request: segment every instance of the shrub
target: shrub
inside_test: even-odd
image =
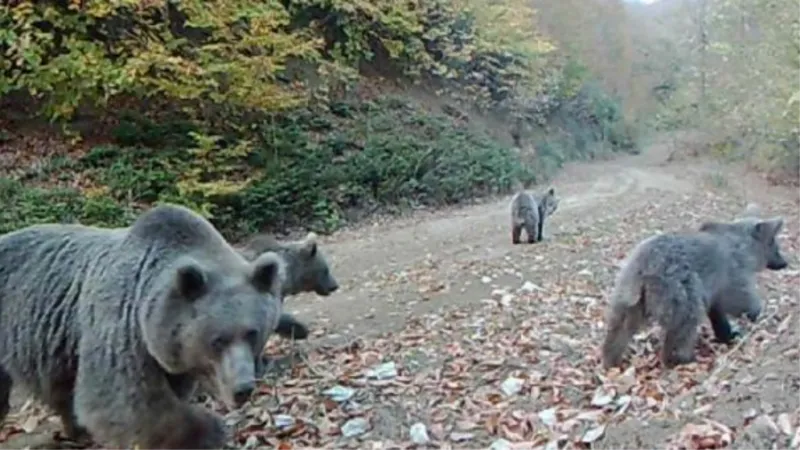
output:
[[[110,100],[122,95],[157,100],[186,108],[197,119],[207,121],[250,112],[273,112],[295,107],[308,100],[307,73],[292,68],[308,66],[317,70],[317,94],[341,82],[352,81],[364,64],[388,65],[412,79],[437,79],[445,88],[466,88],[465,97],[499,101],[512,97],[518,89],[537,85],[534,68],[538,57],[552,48],[531,29],[533,11],[522,1],[444,0],[397,2],[386,0],[266,2],[247,0],[215,1],[188,0],[177,3],[164,0],[69,2],[23,0],[0,6],[0,50],[5,56],[0,62],[0,95],[21,91],[43,100],[43,112],[52,119],[69,119],[84,102],[105,108]],[[120,130],[120,134],[130,136],[132,130]]]
[[[534,31],[531,6],[520,0],[441,0],[397,2],[386,0],[304,0],[289,2],[167,0],[70,2],[28,0],[0,6],[0,50],[8,57],[0,60],[0,95],[19,91],[42,99],[43,112],[51,119],[67,120],[84,104],[92,104],[115,116],[114,145],[97,146],[78,160],[55,158],[45,168],[29,171],[24,180],[6,180],[3,195],[9,205],[4,226],[13,227],[37,221],[82,221],[102,225],[120,225],[143,207],[161,202],[177,202],[198,210],[232,237],[264,229],[278,230],[299,225],[323,231],[333,230],[353,217],[353,212],[467,202],[478,196],[508,192],[517,181],[527,184],[545,179],[563,162],[626,146],[628,131],[622,124],[616,101],[587,85],[586,68],[573,61],[561,66],[547,56],[553,48]],[[524,163],[519,152],[478,131],[417,108],[397,98],[353,101],[327,94],[364,74],[379,70],[407,81],[419,81],[512,123],[534,127],[538,152],[533,164]],[[140,113],[118,113],[108,105],[131,98],[145,98]],[[57,188],[73,177],[81,179],[80,190]]]
[[[214,161],[201,161],[197,155],[185,150],[114,147],[98,147],[83,157],[78,165],[100,185],[108,187],[108,196],[119,202],[146,204],[162,201],[177,201],[202,211],[219,226],[235,235],[267,228],[278,229],[299,225],[309,226],[320,231],[330,231],[345,222],[349,212],[355,210],[370,210],[380,207],[401,207],[460,203],[482,195],[506,192],[516,179],[531,180],[534,174],[522,165],[515,153],[484,135],[455,125],[446,116],[429,114],[395,98],[387,98],[369,104],[337,103],[327,115],[309,114],[306,109],[262,125],[256,132],[260,139],[234,152],[234,145],[205,152]],[[192,173],[192,166],[214,168],[215,173]],[[224,174],[238,174],[238,181],[225,180]],[[189,179],[195,180],[194,190],[186,188]]]
[[[133,211],[109,197],[86,197],[76,190],[61,188],[49,189],[27,186],[16,180],[0,177],[0,199],[5,207],[0,212],[0,233],[6,233],[22,227],[39,223],[72,223],[85,222],[100,226],[107,226],[111,227],[128,225],[133,216]]]

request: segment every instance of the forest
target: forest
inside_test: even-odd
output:
[[[618,0],[562,1],[411,0],[400,3],[384,0],[271,2],[251,1],[69,1],[10,1],[0,8],[0,128],[2,232],[33,223],[76,221],[108,226],[126,225],[142,209],[160,202],[178,202],[200,211],[234,239],[259,231],[287,232],[298,227],[325,233],[378,213],[392,213],[468,202],[546,181],[567,161],[598,158],[617,152],[635,153],[649,136],[674,129],[702,132],[702,153],[745,161],[782,183],[796,183],[798,167],[798,26],[796,10],[789,0],[665,0],[646,5]]]
[[[395,2],[265,2],[232,1],[176,3],[164,1],[18,2],[2,7],[0,44],[6,56],[0,63],[2,105],[3,201],[3,232],[31,223],[77,221],[113,227],[128,223],[141,209],[160,202],[178,202],[202,212],[233,239],[258,231],[284,232],[300,227],[326,233],[378,212],[392,213],[464,202],[542,180],[566,161],[634,148],[633,135],[617,99],[596,83],[582,62],[561,50],[536,25],[536,10],[520,1],[447,0]]]

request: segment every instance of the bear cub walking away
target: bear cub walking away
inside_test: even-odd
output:
[[[324,254],[319,247],[316,234],[311,232],[303,240],[284,242],[279,242],[271,236],[262,234],[254,236],[239,250],[245,258],[252,261],[265,252],[274,252],[281,256],[286,265],[286,279],[282,285],[282,297],[295,295],[304,292],[313,292],[321,296],[327,296],[338,290],[339,286],[337,281],[332,274]],[[282,313],[275,333],[285,338],[306,339],[310,333],[307,326],[288,313]]]
[[[738,335],[726,317],[746,315],[754,323],[761,313],[762,305],[755,283],[756,274],[764,269],[781,270],[789,265],[781,254],[776,238],[783,226],[783,218],[777,217],[763,220],[751,215],[756,209],[749,205],[745,217],[729,222],[707,222],[702,224],[698,231],[663,234],[645,239],[634,248],[616,277],[606,316],[607,333],[602,346],[603,367],[607,368],[619,365],[631,338],[645,323],[656,322],[662,327],[661,361],[666,368],[695,361],[694,350],[700,324],[705,316],[709,318],[716,340],[727,344]]]
[[[543,238],[544,223],[546,218],[553,214],[557,209],[559,204],[559,200],[555,195],[554,187],[552,187],[541,193],[531,193],[523,191],[516,194],[512,200],[511,207],[512,244],[517,244],[521,243],[521,233],[523,229],[526,231],[528,243],[542,242]]]
[[[214,396],[232,407],[245,403],[256,385],[254,358],[281,315],[280,284],[285,275],[284,261],[274,253],[267,253],[250,262],[241,256],[206,219],[183,207],[162,205],[143,212],[129,228],[107,229],[77,225],[35,225],[0,236],[0,412],[6,414],[12,383],[18,383],[59,414],[68,438],[81,439],[87,436],[106,448],[222,448],[228,440],[228,432],[220,415],[188,401],[201,381]]]

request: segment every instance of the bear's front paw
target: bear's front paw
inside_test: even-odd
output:
[[[139,437],[140,442],[133,442],[134,446],[142,448],[187,449],[216,449],[223,448],[229,441],[228,431],[221,416],[199,405],[183,405],[179,412],[175,411],[171,414],[165,413],[159,426],[148,434]]]
[[[303,340],[308,338],[309,330],[307,326],[288,313],[284,313],[279,317],[279,322],[274,332],[284,338],[290,339],[293,338],[297,340]]]
[[[693,352],[679,352],[674,354],[668,355],[662,355],[661,361],[663,366],[669,369],[674,368],[681,365],[690,364],[696,362],[696,358]]]
[[[224,447],[228,442],[230,437],[224,422],[220,416],[202,407],[193,405],[193,413],[195,422],[195,429],[196,433],[193,437],[189,436],[190,441],[185,448],[212,449],[218,449]]]
[[[175,450],[179,449],[190,448],[200,450],[222,450],[230,438],[227,428],[219,415],[200,406],[192,405],[187,416],[187,422],[185,427],[181,433],[176,433],[176,435],[182,435],[181,442],[176,442],[175,446]]]
[[[736,339],[741,337],[743,333],[740,327],[736,324],[731,324],[726,328],[720,328],[719,330],[715,330],[714,335],[714,341],[724,344],[730,344]]]

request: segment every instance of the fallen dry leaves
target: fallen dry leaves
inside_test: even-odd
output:
[[[675,198],[654,199],[648,206],[610,219],[598,217],[572,234],[563,234],[541,245],[515,248],[518,255],[491,264],[465,263],[455,269],[472,275],[472,282],[490,287],[491,294],[477,304],[409,318],[401,329],[336,346],[297,344],[304,348],[286,371],[266,379],[249,405],[225,416],[236,432],[234,445],[246,448],[363,448],[368,441],[378,448],[441,448],[542,449],[589,448],[605,437],[619,423],[633,418],[674,417],[684,425],[667,443],[670,449],[715,449],[729,447],[743,431],[739,426],[701,417],[713,411],[715,397],[732,386],[727,369],[756,373],[761,356],[775,345],[798,337],[791,309],[797,309],[797,269],[763,275],[766,310],[776,312],[772,319],[757,325],[740,323],[753,334],[738,349],[714,343],[706,325],[697,348],[697,362],[666,372],[659,365],[657,331],[647,328],[636,336],[626,365],[606,371],[599,366],[598,345],[602,338],[605,296],[620,262],[637,241],[657,231],[674,229],[712,217],[734,216],[738,203],[711,193],[700,192]],[[462,289],[434,275],[436,262],[431,257],[412,268],[372,282],[377,289],[388,283],[408,283],[425,299],[448,290]],[[776,410],[765,427],[797,449],[800,430],[797,413]],[[787,237],[782,243],[786,255],[800,251],[796,217],[787,215]],[[536,267],[541,277],[512,284],[498,282],[501,276],[520,274],[523,265]],[[274,339],[266,351],[273,355],[290,355],[296,347],[284,340]],[[798,354],[782,355],[796,365]],[[704,383],[713,373],[714,383]]]
[[[636,337],[632,356],[626,366],[605,371],[599,368],[597,344],[602,337],[604,290],[597,278],[608,277],[642,232],[634,230],[664,207],[656,204],[616,227],[631,228],[630,234],[592,236],[589,245],[599,246],[596,261],[577,261],[570,278],[536,283],[525,281],[514,287],[495,286],[492,270],[474,269],[477,282],[494,286],[491,295],[473,310],[456,309],[409,319],[402,330],[338,347],[320,347],[310,351],[292,370],[291,378],[279,378],[251,408],[239,429],[237,443],[246,447],[290,445],[359,448],[364,441],[380,441],[395,448],[434,446],[444,448],[475,447],[499,449],[526,448],[588,448],[619,421],[674,413],[674,401],[700,387],[729,347],[714,343],[706,327],[697,350],[698,362],[664,373],[657,358],[658,342],[656,329],[645,330]],[[702,423],[687,425],[673,441],[673,448],[700,449],[724,448],[732,443],[737,432],[724,424],[707,420]],[[772,342],[789,331],[785,320],[754,331],[759,337],[728,358],[747,364],[757,360],[757,342]],[[405,282],[414,282],[426,294],[435,295],[435,278],[410,270],[397,276]],[[785,272],[766,281],[784,294],[797,273]],[[275,340],[268,352],[277,354],[289,352],[288,343]],[[783,426],[789,436],[797,426],[784,417]],[[705,404],[692,412],[702,414],[711,407]],[[387,410],[393,424],[384,423]],[[789,242],[787,253],[797,249]]]
[[[732,430],[726,426],[717,422],[707,421],[705,423],[699,424],[690,423],[683,427],[677,440],[667,447],[670,450],[705,450],[725,448],[732,443]]]

